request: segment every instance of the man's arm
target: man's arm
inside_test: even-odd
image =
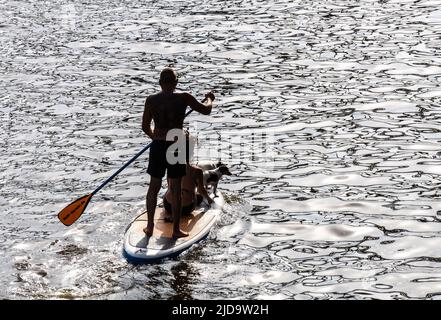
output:
[[[210,92],[211,93],[207,94],[205,99],[203,103],[199,102],[195,97],[188,93],[184,93],[185,99],[188,106],[192,109],[200,113],[205,115],[209,115],[211,113],[214,97],[214,95]]]
[[[202,169],[198,168],[196,171],[196,179],[197,189],[198,193],[202,195],[205,198],[209,204],[213,203],[213,201],[209,196],[207,191],[204,186],[203,181],[203,174]]]
[[[149,102],[149,98],[147,98],[145,102],[145,106],[143,115],[142,124],[142,129],[152,140],[153,138],[153,132],[151,128],[152,114],[150,108]]]

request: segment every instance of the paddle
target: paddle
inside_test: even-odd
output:
[[[141,150],[132,158],[126,163],[117,171],[111,176],[107,179],[97,188],[90,194],[84,196],[78,199],[70,204],[61,211],[59,212],[58,217],[59,219],[64,225],[69,226],[73,224],[82,214],[85,210],[92,197],[98,192],[106,185],[116,176],[128,166],[132,163],[143,153],[150,148],[152,142],[151,142]],[[185,115],[186,118],[193,110],[189,110]]]

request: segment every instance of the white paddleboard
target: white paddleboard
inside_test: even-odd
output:
[[[173,223],[164,221],[165,211],[163,208],[156,208],[154,231],[152,237],[147,237],[143,230],[147,225],[147,212],[141,214],[132,221],[126,229],[124,238],[123,253],[127,260],[133,263],[149,263],[156,262],[164,258],[175,257],[185,250],[189,248],[194,244],[204,239],[209,233],[221,212],[224,205],[224,198],[218,190],[216,199],[211,196],[215,201],[209,208],[205,201],[189,215],[181,217],[180,228],[185,232],[189,233],[189,236],[183,238],[173,239],[172,234]]]

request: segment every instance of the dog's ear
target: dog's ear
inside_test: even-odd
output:
[[[218,168],[222,166],[224,166],[224,164],[220,161],[218,161],[217,165],[216,163],[216,168]]]
[[[229,170],[225,165],[223,165],[219,167],[220,172],[224,175],[232,175],[232,174]]]

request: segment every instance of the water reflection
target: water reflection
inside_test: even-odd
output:
[[[176,293],[168,299],[176,300],[186,300],[193,299],[193,295],[192,284],[196,282],[198,278],[199,274],[196,269],[189,264],[185,262],[179,262],[176,266],[172,267],[171,271],[174,277],[174,278],[171,282],[171,287]]]
[[[439,1],[372,1],[360,3],[274,0],[270,3],[255,1],[174,2],[170,4],[96,0],[79,3],[55,1],[42,7],[38,2],[1,1],[0,25],[0,208],[0,265],[2,298],[85,298],[162,299],[236,298],[313,299],[349,298],[354,299],[439,299],[440,193],[439,117],[441,60],[436,54],[440,46]],[[131,266],[121,256],[122,235],[127,224],[145,207],[144,198],[148,182],[145,156],[96,196],[78,224],[66,229],[54,218],[60,208],[93,189],[148,142],[139,125],[145,96],[156,89],[159,70],[169,64],[180,71],[182,89],[196,94],[215,87],[218,105],[211,117],[192,115],[186,122],[192,133],[198,135],[197,160],[218,159],[228,163],[235,175],[220,184],[230,203],[209,239],[178,258],[150,266]]]

